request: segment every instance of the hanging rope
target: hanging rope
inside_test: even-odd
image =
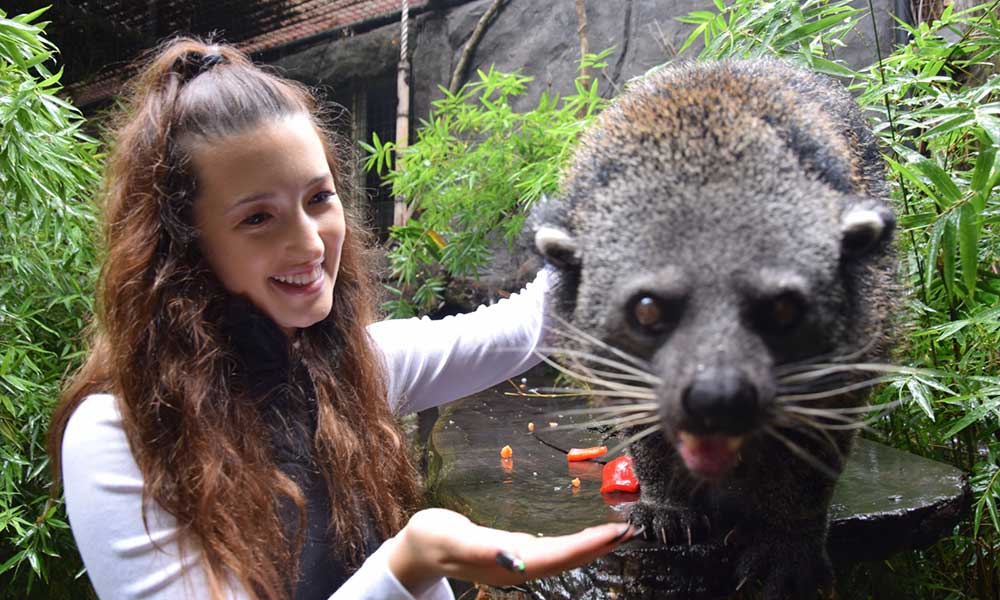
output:
[[[401,31],[401,44],[400,57],[402,61],[408,60],[408,42],[409,0],[402,0]]]
[[[397,86],[396,153],[397,159],[400,152],[408,146],[409,134],[409,122],[410,98],[409,77],[410,67],[408,51],[409,0],[402,0],[401,18],[400,57],[398,69]],[[397,195],[394,202],[394,226],[404,226],[410,215],[410,211],[405,197]],[[401,168],[397,160],[396,168]]]

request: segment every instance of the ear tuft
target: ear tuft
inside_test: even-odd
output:
[[[885,241],[891,238],[895,225],[895,218],[891,210],[881,205],[871,205],[867,206],[858,204],[845,211],[841,218],[841,237],[842,257],[856,257],[864,255]]]
[[[578,247],[575,239],[562,229],[548,225],[543,225],[535,232],[535,244],[538,251],[550,262],[560,269],[579,267],[581,262],[578,253]]]

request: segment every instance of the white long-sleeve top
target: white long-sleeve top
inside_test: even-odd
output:
[[[198,542],[178,527],[175,519],[152,500],[146,510],[148,531],[143,521],[142,502],[143,477],[131,453],[115,397],[96,393],[86,398],[72,415],[65,430],[62,451],[63,487],[71,528],[91,580],[101,600],[122,599],[176,600],[208,597],[207,581]],[[397,413],[404,414],[443,404],[489,387],[528,369],[539,361],[534,352],[542,337],[544,295],[548,288],[548,274],[544,270],[521,292],[490,307],[481,307],[475,312],[434,321],[426,318],[382,321],[367,328],[384,361],[388,378],[388,401]],[[330,599],[337,600],[450,600],[455,598],[444,578],[415,597],[402,586],[388,568],[388,550],[396,538],[388,539]],[[248,597],[237,582],[229,582],[228,597],[235,600]]]

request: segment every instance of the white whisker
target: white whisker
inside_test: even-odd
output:
[[[623,404],[601,407],[561,410],[557,412],[561,415],[591,414],[594,413],[616,413],[639,412],[652,412],[658,409],[659,405],[655,403],[638,403],[634,404]]]
[[[562,331],[558,329],[549,327],[550,330],[557,334],[564,335],[583,342],[587,342],[598,346],[604,348],[620,358],[642,369],[648,368],[645,362],[589,334],[565,320],[557,315],[548,315],[566,327],[568,331]]]
[[[902,400],[898,400],[876,405],[867,405],[855,407],[833,408],[812,408],[795,406],[783,407],[783,410],[804,414],[821,416],[837,414],[838,415],[863,414],[877,411],[884,413],[889,411],[902,404]]]
[[[838,356],[829,353],[820,355],[802,360],[783,364],[778,366],[774,369],[776,373],[781,373],[787,371],[794,371],[805,368],[810,368],[819,361],[837,363],[847,363],[863,356],[869,352],[881,338],[881,328],[872,335],[867,343],[859,349],[844,355]]]
[[[616,455],[633,443],[660,429],[661,425],[658,423],[640,431],[640,432],[631,436],[612,448],[609,452],[610,455]]]
[[[560,429],[575,430],[593,428],[609,425],[613,425],[615,430],[620,430],[625,428],[657,422],[660,418],[656,415],[650,416],[647,414],[639,414],[628,417],[617,418],[586,422],[560,426]]]
[[[537,352],[549,354],[555,354],[577,358],[585,359],[591,362],[619,369],[625,373],[633,375],[642,378],[642,381],[655,385],[661,383],[660,379],[652,375],[646,370],[641,369],[591,353],[579,350],[558,348],[559,347],[538,347]]]
[[[813,419],[804,416],[794,415],[782,415],[786,418],[790,418],[796,423],[785,422],[785,429],[793,428],[802,433],[811,436],[818,441],[827,443],[835,454],[841,465],[844,461],[844,456],[836,442],[828,431],[826,427],[823,427]],[[798,426],[798,422],[805,426],[805,427]],[[783,424],[779,423],[779,427]]]
[[[775,396],[775,400],[782,403],[798,402],[823,399],[848,393],[854,391],[871,387],[878,384],[888,382],[893,378],[884,376],[836,388],[811,393],[795,394],[779,394]]]
[[[657,397],[652,392],[642,393],[638,393],[614,389],[608,390],[598,390],[582,388],[539,388],[538,391],[544,393],[558,393],[576,397],[582,396],[595,397],[630,398],[645,400],[653,400]]]
[[[838,473],[827,465],[823,463],[817,458],[813,456],[807,451],[784,436],[780,434],[773,427],[765,426],[764,431],[786,446],[790,451],[811,466],[815,468],[832,479],[838,478]]]
[[[582,373],[577,372],[562,364],[558,363],[546,356],[539,354],[542,361],[559,371],[579,381],[596,385],[607,385],[607,381],[594,377],[590,377]],[[628,390],[640,393],[647,393],[649,388],[632,386],[622,384],[616,388],[620,391]]]

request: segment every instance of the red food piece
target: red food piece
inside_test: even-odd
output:
[[[633,470],[632,459],[630,456],[621,456],[607,463],[602,470],[602,483],[600,491],[604,493],[617,491],[630,492],[637,492],[639,489],[639,481]]]
[[[608,449],[606,446],[597,446],[599,447],[579,448],[571,448],[568,452],[567,457],[568,461],[572,462],[589,460],[603,455],[607,453]]]

